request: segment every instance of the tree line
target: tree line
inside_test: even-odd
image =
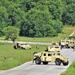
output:
[[[74,27],[75,23],[75,0],[0,0],[0,36],[4,35],[3,30],[5,27],[12,26],[17,27],[19,30],[19,35],[21,36],[36,37],[46,37],[51,36],[49,37],[57,36],[59,32],[60,34],[62,31],[62,27],[65,25],[73,25]]]

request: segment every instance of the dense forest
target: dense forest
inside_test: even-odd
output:
[[[3,29],[8,26],[12,26],[17,27],[20,29],[19,34],[21,36],[36,37],[46,37],[51,36],[49,37],[57,36],[59,32],[60,34],[62,31],[62,27],[65,25],[71,25],[75,26],[75,0],[0,0],[0,35],[1,37],[4,33],[3,34]]]

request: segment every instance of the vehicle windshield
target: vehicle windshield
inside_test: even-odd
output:
[[[64,42],[66,41],[61,41]]]
[[[54,47],[57,48],[59,48],[59,46]]]
[[[68,43],[70,41],[65,41]]]
[[[20,44],[23,45],[28,45],[26,44]]]
[[[60,55],[60,53],[57,53],[57,55]]]

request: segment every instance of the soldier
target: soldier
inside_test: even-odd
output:
[[[17,43],[15,41],[13,48],[14,46],[14,49],[17,49]]]
[[[36,48],[39,49],[39,45],[37,43]]]

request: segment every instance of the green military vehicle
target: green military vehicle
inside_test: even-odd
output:
[[[38,53],[34,53],[33,56],[33,62],[35,62],[37,64],[41,64],[42,63],[46,65],[50,62],[55,62],[56,65],[61,65],[61,62],[64,66],[68,65],[69,61],[68,63],[68,58],[66,58],[60,54],[60,47],[58,46],[57,48],[56,46],[52,47],[48,46],[48,49],[44,51]]]

